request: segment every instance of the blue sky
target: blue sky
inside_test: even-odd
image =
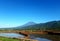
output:
[[[0,27],[12,27],[19,26],[31,21],[38,23],[42,23],[50,21],[59,20],[60,20],[60,1],[58,0],[0,0]]]

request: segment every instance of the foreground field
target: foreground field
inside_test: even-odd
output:
[[[19,39],[15,38],[10,38],[4,37],[0,37],[0,41],[37,41],[39,40],[35,40],[24,38],[17,38]]]
[[[4,37],[0,37],[0,41],[20,41],[17,39],[8,38]]]

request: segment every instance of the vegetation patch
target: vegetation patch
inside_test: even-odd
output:
[[[10,38],[4,37],[0,37],[0,41],[19,41],[21,40]]]

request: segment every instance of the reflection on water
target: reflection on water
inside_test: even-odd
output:
[[[40,35],[39,35],[33,34],[35,35],[30,35],[31,37],[31,39],[35,39],[41,41],[52,41],[52,40],[45,38],[40,37]]]
[[[30,35],[31,40],[32,39],[35,39],[41,41],[60,41],[60,35],[40,35],[32,34],[34,35]],[[10,37],[13,38],[13,37],[18,38],[24,38],[24,36],[19,34],[13,33],[0,33],[0,36]]]
[[[42,37],[43,41],[46,39],[50,40],[53,41],[60,41],[60,35],[38,35],[34,34],[35,37],[39,39],[40,37],[40,41]],[[33,36],[32,34],[31,36]],[[43,38],[44,38],[44,39],[43,40]],[[46,40],[46,41],[47,41],[48,40]]]
[[[43,38],[35,38],[36,40],[43,41],[52,41],[44,38]]]
[[[21,38],[22,37],[23,39],[24,36],[19,34],[13,33],[0,33],[0,36],[9,37],[13,38],[13,37],[17,38]]]

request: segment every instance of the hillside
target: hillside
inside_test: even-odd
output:
[[[26,27],[29,26],[37,24],[34,22],[29,22],[21,26],[15,27],[4,28],[0,28],[0,30],[21,30],[21,29]]]
[[[25,30],[60,30],[60,21],[53,21],[49,22],[38,24],[28,26],[22,27],[20,27],[20,29]],[[18,28],[18,27],[17,26],[17,28]]]
[[[60,30],[60,21],[49,21],[51,22],[41,23],[37,24],[33,22],[29,22],[24,25],[16,27],[8,28],[0,28],[0,30]]]

